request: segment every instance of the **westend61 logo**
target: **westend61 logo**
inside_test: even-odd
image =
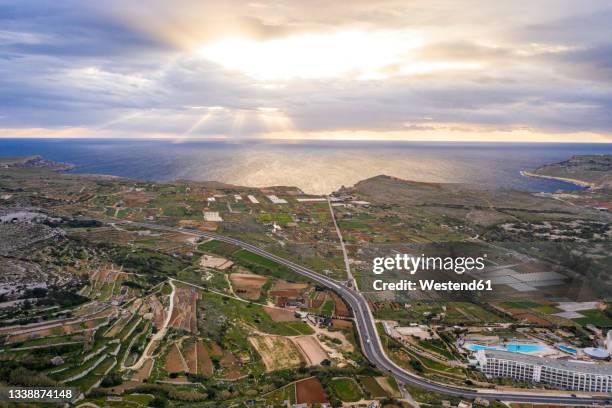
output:
[[[487,256],[486,254],[480,257],[427,257],[423,254],[420,256],[414,256],[406,254],[396,254],[395,257],[378,257],[373,259],[373,273],[378,275],[386,271],[397,270],[403,270],[408,272],[412,275],[421,270],[437,270],[452,271],[458,274],[462,274],[474,270],[483,270],[485,266],[484,261]]]
[[[379,275],[387,271],[405,271],[412,275],[421,270],[436,271],[452,271],[459,275],[472,271],[482,271],[485,267],[486,254],[480,257],[426,257],[423,253],[420,257],[406,254],[397,254],[393,257],[378,257],[373,259],[373,273]],[[492,291],[492,285],[490,280],[474,280],[467,282],[438,282],[431,279],[421,280],[417,282],[404,279],[396,282],[386,282],[379,280],[373,281],[373,289],[377,291],[401,291],[406,290],[411,291],[416,290],[431,291]]]

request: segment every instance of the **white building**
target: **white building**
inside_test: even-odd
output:
[[[211,212],[207,211],[205,212],[204,213],[204,217],[205,221],[214,222],[222,222],[223,220],[221,216],[220,217],[219,212]]]
[[[591,392],[612,393],[612,364],[601,364],[545,358],[522,354],[502,351],[479,350],[476,355],[481,371],[489,378],[496,378],[501,377],[536,383],[545,383],[555,388],[571,390]]]
[[[254,204],[258,204],[259,202],[254,195],[249,195],[247,196],[250,202]]]
[[[295,199],[299,202],[306,202],[304,203],[311,202],[325,202],[327,201],[326,198],[322,197],[303,197],[301,198],[300,198]]]
[[[286,204],[288,203],[287,200],[279,198],[278,196],[274,195],[267,195],[266,197],[274,204]]]

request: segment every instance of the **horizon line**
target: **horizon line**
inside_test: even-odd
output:
[[[246,138],[224,137],[185,137],[153,136],[141,137],[137,136],[129,137],[103,136],[18,136],[0,135],[0,140],[60,140],[65,141],[76,140],[80,141],[93,140],[110,140],[119,141],[123,140],[138,141],[164,141],[177,143],[190,142],[213,142],[242,143],[289,143],[294,144],[316,142],[330,142],[347,143],[351,142],[376,143],[464,143],[495,144],[592,144],[603,145],[612,144],[612,140],[608,141],[598,140],[581,141],[561,140],[557,141],[553,140],[493,140],[471,139],[460,140],[458,139],[405,139],[365,139],[361,138],[349,139],[317,138],[301,138],[297,139],[281,138]]]

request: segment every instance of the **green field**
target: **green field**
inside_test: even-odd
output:
[[[460,398],[448,396],[428,391],[421,388],[409,385],[406,385],[406,388],[410,394],[417,402],[434,406],[442,406],[442,400],[450,400],[452,404],[456,406],[461,400]]]
[[[208,329],[212,330],[219,325],[216,321],[221,316],[230,320],[240,320],[249,325],[257,328],[265,333],[291,336],[315,333],[306,323],[300,322],[274,322],[268,314],[260,306],[247,303],[231,298],[224,297],[208,292],[204,292],[202,300],[197,304],[204,309],[202,316]],[[211,313],[212,308],[219,316]]]
[[[285,400],[289,400],[291,404],[296,404],[296,397],[295,384],[293,383],[291,384],[273,391],[268,394],[264,396],[266,403],[271,404],[275,406],[283,406]]]
[[[321,315],[325,316],[326,317],[330,317],[334,314],[335,304],[333,300],[326,300],[324,304],[322,305],[321,310]]]
[[[372,398],[385,398],[389,396],[374,377],[359,377],[359,381],[365,390],[370,396]]]
[[[452,360],[456,358],[446,347],[443,341],[438,339],[430,339],[428,340],[422,340],[418,341],[418,345],[422,348],[428,350]]]
[[[274,221],[283,226],[286,226],[288,223],[293,221],[292,217],[286,213],[262,213],[256,218],[260,222],[272,222]]]
[[[280,279],[294,281],[303,281],[307,279],[295,273],[286,267],[276,262],[249,251],[236,246],[215,240],[212,240],[199,245],[198,250],[206,252],[210,252],[224,256],[245,267],[256,273],[272,276]]]
[[[132,403],[137,404],[144,407],[149,406],[149,403],[154,397],[150,395],[144,394],[128,394],[130,395],[125,395],[121,398],[125,401]]]
[[[212,252],[221,255],[225,256],[229,256],[241,249],[234,245],[220,241],[216,240],[211,240],[206,242],[199,245],[197,250],[208,252]]]
[[[428,321],[427,316],[435,314],[445,313],[444,323],[453,325],[463,323],[495,323],[504,322],[505,319],[489,311],[477,304],[463,301],[440,302],[422,301],[418,301],[409,303],[409,307],[395,310],[387,306],[379,309],[373,312],[376,318],[391,320],[397,320],[400,324],[405,325],[416,322],[425,323]],[[443,310],[443,306],[446,306],[446,311]]]
[[[562,312],[562,310],[554,306],[548,305],[541,305],[534,308],[535,311],[545,314],[553,314],[557,313]]]
[[[586,317],[573,320],[584,326],[585,325],[591,324],[598,327],[612,327],[612,318],[608,316],[603,312],[599,310],[595,309],[596,310],[588,310],[578,312]]]
[[[534,309],[541,305],[540,304],[530,301],[508,301],[500,303],[502,304],[500,305],[505,308],[527,309]]]
[[[466,322],[471,322],[475,323],[479,322],[486,323],[494,323],[503,322],[504,319],[474,303],[466,302],[447,302],[447,314],[444,320],[447,323],[452,324]]]
[[[84,340],[78,336],[72,335],[64,335],[60,336],[44,337],[34,339],[26,340],[22,342],[18,342],[5,346],[8,348],[14,348],[48,346],[53,346],[64,343],[71,343],[75,342],[82,343]]]
[[[353,402],[358,401],[363,398],[363,395],[360,388],[356,382],[352,379],[348,378],[337,378],[330,381],[329,386],[335,396],[339,399],[345,402]]]

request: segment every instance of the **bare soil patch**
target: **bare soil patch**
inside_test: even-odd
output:
[[[298,297],[299,297],[300,293],[299,291],[295,290],[272,290],[268,292],[270,296],[279,298],[294,299]]]
[[[239,296],[251,300],[255,300],[259,298],[261,294],[261,287],[266,283],[267,279],[266,277],[252,274],[238,273],[231,273],[229,276],[234,292]]]
[[[309,285],[305,283],[295,283],[283,281],[277,281],[270,291],[270,295],[275,297],[279,297],[294,298],[299,296]]]
[[[198,373],[197,372],[197,342],[193,342],[183,347],[182,352],[183,355],[187,364],[188,368],[187,372],[194,374]]]
[[[295,312],[288,310],[280,309],[276,308],[264,307],[264,311],[271,317],[273,321],[278,322],[282,322],[299,321],[300,319],[295,316]]]
[[[213,365],[207,350],[202,341],[198,341],[196,344],[197,350],[197,373],[204,375],[209,377],[213,375]]]
[[[133,379],[133,380],[138,381],[143,381],[147,378],[149,377],[152,368],[154,363],[154,359],[147,359],[139,370],[134,374]]]
[[[200,259],[200,266],[204,268],[213,268],[221,270],[225,270],[229,268],[233,265],[233,262],[221,257],[219,257],[208,255],[203,255]]]
[[[153,322],[155,326],[158,330],[162,328],[166,315],[163,306],[155,294],[148,298],[148,301],[151,312],[153,315]]]
[[[240,377],[241,375],[239,362],[233,354],[227,350],[225,350],[222,357],[220,361],[220,365],[228,371],[224,378],[232,380]]]
[[[170,350],[166,356],[165,365],[165,369],[170,373],[175,373],[188,371],[188,368],[185,363],[181,353],[176,344],[172,344],[172,346],[170,346]]]
[[[327,353],[323,349],[316,338],[313,336],[301,336],[297,337],[292,337],[291,339],[298,348],[302,354],[308,366],[313,366],[318,365],[324,360],[328,358]]]
[[[321,292],[317,294],[317,295],[311,302],[311,308],[315,308],[316,309],[320,308],[323,303],[324,303],[326,296],[327,296],[325,292]]]
[[[353,328],[353,322],[348,320],[337,319],[333,319],[332,322],[332,327],[345,330],[352,330]]]
[[[347,305],[346,304],[336,293],[332,292],[331,294],[333,301],[334,299],[335,307],[335,314],[338,316],[344,317],[348,317],[350,316],[350,312]]]
[[[196,289],[189,287],[177,287],[176,290],[174,300],[175,303],[172,315],[170,321],[170,327],[187,331],[193,333],[197,333],[197,328],[196,301],[199,297],[199,293]]]
[[[306,289],[309,285],[306,283],[297,283],[282,281],[277,281],[273,287],[272,290],[296,290],[300,291]]]
[[[298,381],[296,384],[296,402],[299,404],[305,403],[308,404],[319,404],[328,403],[328,400],[324,390],[320,382],[317,378],[312,377],[305,380]]]
[[[213,343],[211,346],[211,353],[213,356],[220,357],[223,355],[223,351],[221,347],[216,343]]]

